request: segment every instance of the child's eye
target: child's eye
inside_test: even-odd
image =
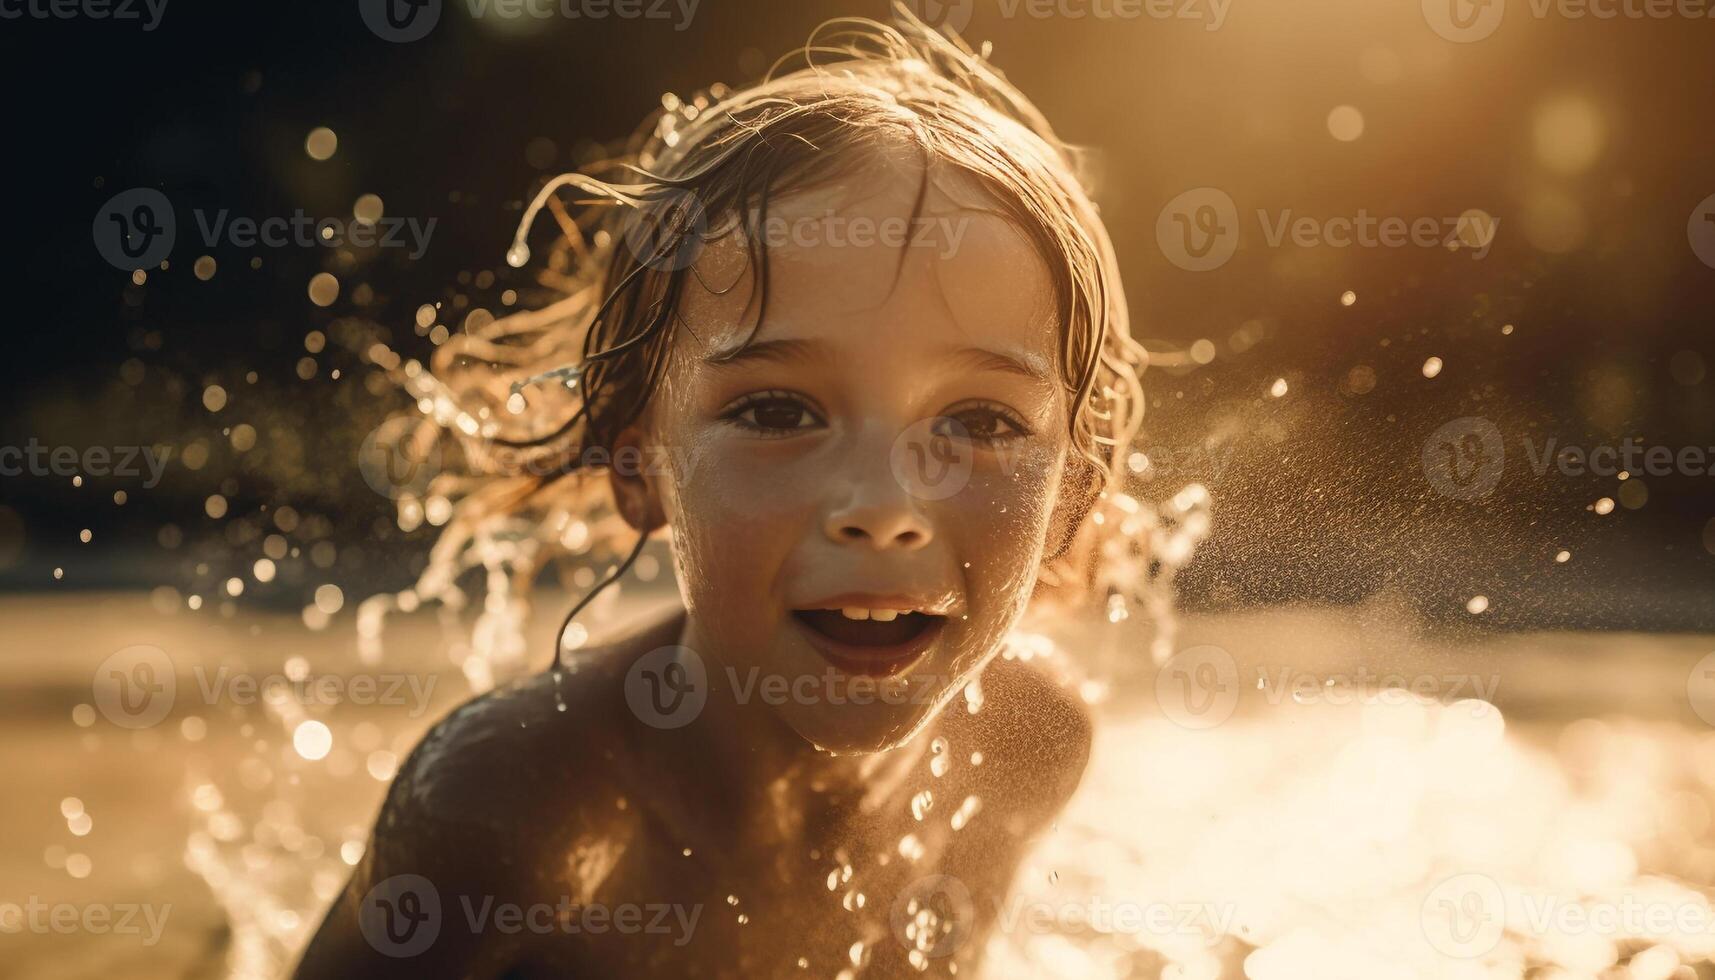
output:
[[[1005,407],[994,403],[975,403],[954,407],[938,418],[933,426],[934,434],[968,438],[974,442],[989,444],[1003,442],[1029,435],[1030,430],[1018,415]],[[957,426],[947,424],[956,421]]]
[[[722,413],[722,418],[740,427],[761,435],[784,436],[822,424],[822,420],[803,398],[792,393],[770,391],[747,396]]]

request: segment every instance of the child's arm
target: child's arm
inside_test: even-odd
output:
[[[465,760],[470,754],[468,705],[437,725],[410,755],[388,792],[363,858],[304,953],[295,975],[300,978],[466,975],[474,968],[480,952],[473,934],[446,925],[459,922],[457,894],[476,894],[491,886],[472,858],[479,853],[494,855],[499,842],[449,804],[471,788]]]
[[[511,935],[498,930],[471,928],[470,921],[499,905],[531,903],[533,834],[544,834],[542,803],[568,786],[562,752],[551,754],[552,730],[528,684],[471,701],[437,724],[410,755],[387,794],[364,857],[307,948],[295,972],[298,978],[351,977],[355,978],[499,975],[519,956]],[[576,806],[559,810],[560,819],[577,822]]]

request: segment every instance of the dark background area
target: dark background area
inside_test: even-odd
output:
[[[1538,19],[1518,0],[1495,36],[1461,45],[1436,36],[1417,3],[1234,1],[1219,31],[1190,20],[1005,17],[995,2],[978,0],[966,36],[994,43],[993,59],[1071,140],[1095,150],[1100,201],[1123,267],[1137,335],[1163,355],[1144,380],[1152,403],[1143,448],[1162,464],[1140,490],[1156,500],[1198,481],[1214,496],[1215,532],[1180,580],[1185,604],[1201,608],[1398,596],[1432,620],[1499,628],[1715,629],[1715,475],[1643,476],[1643,500],[1613,477],[1532,472],[1521,441],[1715,447],[1715,273],[1688,245],[1687,221],[1715,188],[1708,96],[1715,78],[1715,20]],[[532,298],[533,274],[502,262],[523,197],[606,141],[628,134],[663,95],[752,80],[832,15],[888,16],[881,2],[700,3],[686,31],[660,20],[477,22],[454,0],[425,40],[391,44],[366,29],[354,1],[288,5],[171,0],[157,28],[84,19],[0,20],[9,141],[11,323],[0,404],[0,445],[207,444],[208,463],[192,471],[173,458],[159,487],[125,479],[0,478],[0,587],[18,591],[161,586],[206,593],[250,568],[283,506],[301,515],[277,580],[249,587],[244,600],[300,606],[322,580],[374,589],[407,585],[434,529],[403,533],[356,471],[357,445],[382,416],[404,404],[343,340],[370,322],[403,354],[427,355],[412,315],[425,301],[496,310],[507,287]],[[437,220],[428,250],[203,247],[189,213],[345,218],[366,193],[381,195],[387,215]],[[1479,208],[1500,221],[1487,257],[1439,248],[1270,247],[1255,210],[1323,218],[1356,215],[1448,218]],[[91,219],[113,194],[136,186],[163,190],[180,216],[171,264],[138,286],[94,249]],[[1236,200],[1243,230],[1233,260],[1201,274],[1175,267],[1156,240],[1157,215],[1176,194],[1210,185]],[[1423,444],[1445,422],[1468,415],[1491,419],[1506,440],[1507,468],[1491,496],[1470,502],[1438,494],[1423,475]],[[1555,165],[1556,105],[1595,125],[1595,154],[1575,167]],[[1333,139],[1326,119],[1341,104],[1359,109],[1365,129],[1355,141]],[[309,302],[305,284],[323,270],[340,277],[340,298],[325,310]],[[304,140],[318,126],[339,136],[332,159],[312,160]],[[311,330],[330,337],[308,380],[298,374]],[[228,430],[243,422],[258,431],[254,448],[235,450]],[[1208,364],[1181,363],[1199,339],[1213,345]],[[219,413],[201,404],[211,383],[230,393]],[[337,542],[322,565],[309,557],[315,539]],[[206,252],[218,270],[204,282],[192,266]],[[229,502],[223,520],[206,515],[211,493]],[[1479,618],[1465,608],[1480,593],[1492,604]]]

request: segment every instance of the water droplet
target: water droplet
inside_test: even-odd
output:
[[[907,834],[900,839],[898,846],[898,854],[913,863],[924,855],[927,850],[914,834]]]
[[[964,692],[968,713],[977,715],[982,709],[985,702],[985,697],[980,678],[976,678],[967,683]]]
[[[980,810],[981,802],[979,798],[973,795],[965,798],[949,820],[952,831],[962,830],[976,814]]]
[[[924,790],[914,795],[910,803],[910,809],[915,820],[922,821],[924,817],[933,807],[933,794],[928,790]]]

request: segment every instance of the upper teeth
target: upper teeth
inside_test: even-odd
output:
[[[886,622],[894,621],[901,613],[896,609],[872,609],[857,607],[847,607],[840,610],[845,618],[853,620],[872,620]]]

